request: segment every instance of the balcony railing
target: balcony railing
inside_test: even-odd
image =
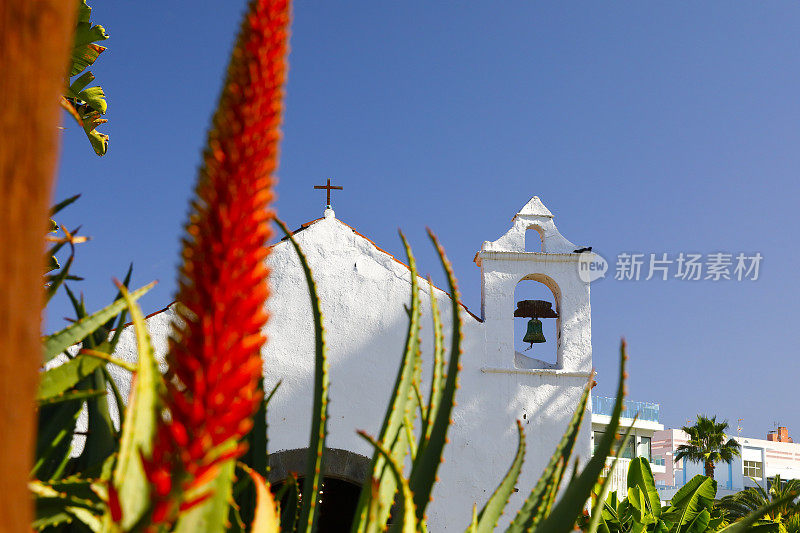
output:
[[[658,422],[659,416],[660,405],[656,403],[634,401],[624,400],[623,409],[621,416],[622,418],[633,419],[638,414],[638,419],[647,421]],[[596,414],[611,416],[615,402],[614,398],[603,397],[592,395],[592,411]]]

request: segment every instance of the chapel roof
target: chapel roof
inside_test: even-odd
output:
[[[359,232],[353,227],[337,218],[331,217],[337,222],[350,229],[355,234],[368,242],[378,251],[389,256],[393,260],[409,270],[411,269],[406,263],[398,259],[392,254],[378,246],[374,241]],[[289,234],[293,236],[326,218],[321,217],[304,223],[298,228]],[[149,318],[169,310],[169,308],[177,302],[173,301],[164,308],[149,314],[144,318]],[[479,322],[482,322],[481,318],[471,312],[463,302],[459,301],[459,305],[473,318]],[[271,248],[285,241],[288,240],[288,236],[284,236],[279,241],[267,246]],[[453,298],[448,292],[434,285],[434,287],[448,296],[448,298]],[[428,281],[418,274],[418,277],[424,282]],[[131,324],[125,324],[126,327]]]
[[[375,249],[384,254],[388,255],[391,259],[409,270],[411,269],[406,263],[400,260],[392,254],[379,246],[373,241],[348,224],[337,218],[333,217],[335,221],[350,229],[355,234],[370,243]],[[292,236],[304,230],[317,222],[324,220],[324,217],[304,223],[298,229],[291,232]],[[458,301],[459,305],[471,316],[477,321],[482,322],[480,318],[469,310],[469,309],[462,301]],[[452,298],[451,294],[437,286],[433,285],[434,288],[446,294],[448,298]],[[418,274],[418,278],[424,282],[428,280]],[[279,242],[285,241],[289,238],[285,235]],[[274,246],[279,243],[273,243],[270,248]]]

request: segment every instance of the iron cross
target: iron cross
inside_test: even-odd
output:
[[[331,206],[331,197],[330,199],[331,190],[343,190],[343,186],[332,186],[330,177],[327,180],[327,185],[321,186],[314,186],[314,189],[326,189],[327,195],[327,206]]]

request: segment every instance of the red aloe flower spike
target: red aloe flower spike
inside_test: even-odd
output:
[[[218,463],[242,454],[244,446],[217,457],[222,443],[242,438],[252,425],[250,418],[261,399],[256,384],[262,377],[261,349],[266,339],[262,333],[268,317],[263,308],[268,294],[265,241],[271,236],[269,203],[273,200],[274,172],[277,166],[288,41],[289,0],[250,0],[233,53],[219,104],[214,116],[185,232],[177,298],[179,319],[174,325],[168,358],[169,378],[165,403],[170,415],[161,422],[151,458],[146,460],[148,477],[153,487],[153,523],[170,523],[179,511],[198,504],[200,500],[183,501],[180,492],[201,484]],[[174,481],[164,478],[169,471]]]

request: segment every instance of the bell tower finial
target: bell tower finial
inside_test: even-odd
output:
[[[533,196],[528,202],[515,216],[521,216],[538,217],[553,218],[552,214],[543,204],[538,196]]]

